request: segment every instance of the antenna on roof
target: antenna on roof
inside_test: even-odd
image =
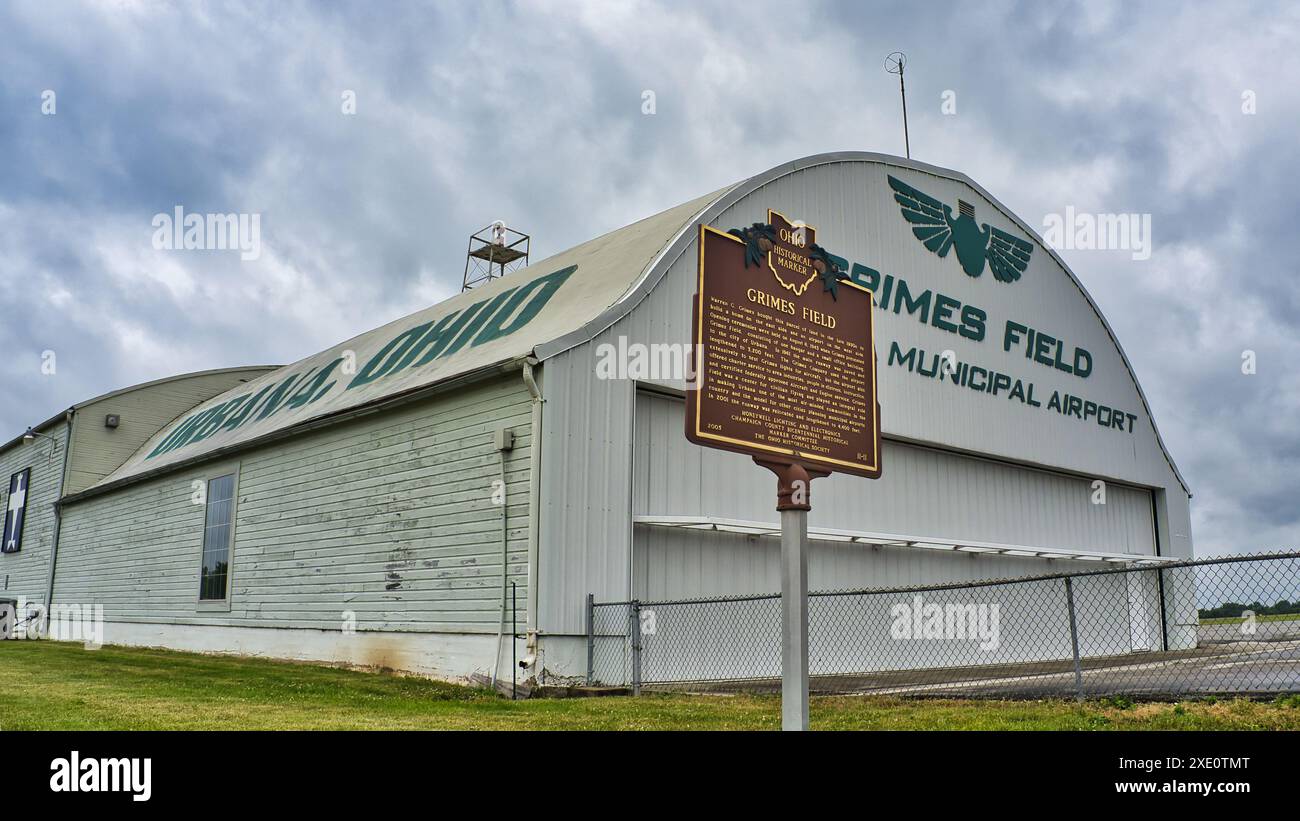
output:
[[[908,132],[906,101],[904,79],[904,72],[906,57],[903,52],[893,52],[886,56],[885,67],[887,72],[899,76],[903,118],[906,157],[910,160],[910,140]]]
[[[463,292],[501,277],[510,272],[528,266],[530,236],[509,228],[503,220],[496,220],[489,225],[470,235],[462,288]]]

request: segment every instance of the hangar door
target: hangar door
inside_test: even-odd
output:
[[[962,540],[1093,554],[1156,554],[1151,491],[1108,482],[1104,504],[1096,504],[1090,479],[886,440],[883,478],[873,481],[843,475],[815,480],[809,530],[829,529],[908,536],[917,540]],[[641,390],[636,407],[633,498],[634,527],[632,581],[636,597],[646,600],[779,591],[778,540],[730,532],[725,525],[707,530],[665,526],[664,522],[777,522],[774,476],[743,456],[691,445],[684,437],[684,403],[682,399]],[[1113,566],[1095,561],[945,551],[915,547],[887,547],[814,540],[808,561],[811,589],[908,585],[1074,571]]]

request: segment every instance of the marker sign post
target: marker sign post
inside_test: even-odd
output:
[[[807,520],[811,480],[837,472],[877,479],[881,474],[879,411],[877,403],[871,291],[847,280],[827,253],[815,243],[815,230],[769,210],[767,223],[727,232],[701,225],[699,239],[698,285],[693,307],[694,381],[687,393],[686,437],[695,444],[747,454],[777,476],[777,506],[782,524],[782,726],[788,730],[808,728]]]

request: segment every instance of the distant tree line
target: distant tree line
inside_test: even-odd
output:
[[[1214,608],[1199,610],[1201,619],[1239,617],[1246,611],[1250,611],[1259,616],[1267,615],[1300,614],[1300,601],[1293,602],[1283,599],[1272,605],[1263,604],[1257,601],[1249,604],[1243,604],[1235,602],[1228,602]]]

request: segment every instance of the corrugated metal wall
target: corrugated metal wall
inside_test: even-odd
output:
[[[723,211],[711,224],[724,229],[766,220],[769,207],[816,227],[816,241],[840,256],[906,279],[915,292],[930,288],[989,312],[986,340],[977,343],[903,315],[877,309],[876,337],[883,430],[890,436],[1167,491],[1156,494],[1162,555],[1191,555],[1189,503],[1159,445],[1127,366],[1104,326],[1076,284],[1041,246],[1036,247],[1028,270],[1018,283],[998,283],[987,270],[981,278],[967,277],[952,254],[944,260],[926,250],[907,228],[885,178],[891,172],[952,205],[958,197],[974,203],[978,219],[1023,234],[988,200],[958,180],[875,162],[849,161],[803,169],[763,184]],[[631,594],[633,437],[636,426],[633,382],[595,378],[596,352],[600,344],[688,342],[697,261],[693,243],[668,264],[662,279],[632,312],[589,341],[545,360],[546,397],[541,517],[540,625],[550,633],[577,633],[583,629],[582,599],[589,591],[608,601]],[[959,362],[971,361],[1035,381],[1042,401],[1054,390],[1075,391],[1138,414],[1136,433],[1123,433],[921,377],[885,363],[891,340],[932,353],[952,348]],[[1005,488],[993,510],[972,503],[984,492],[977,486],[949,485],[947,502],[925,484],[938,474],[931,470],[912,474],[934,508],[917,498],[905,533],[938,524],[959,528],[963,538],[976,539],[998,523],[1025,523],[1020,537],[1002,539],[1076,545],[1080,511],[1032,507],[1019,474],[995,473]],[[1094,372],[1086,379],[1058,372],[1002,349],[1003,322],[1010,319],[1041,328],[1092,352]],[[1117,549],[1150,544],[1132,535],[1145,531],[1152,513],[1136,511],[1141,499],[1121,492],[1109,516],[1130,508],[1142,520],[1092,529],[1088,540]],[[716,475],[714,484],[728,489],[772,479],[741,459]],[[1060,492],[1074,493],[1076,487],[1050,474],[1032,474]],[[819,479],[814,517],[837,490]],[[971,470],[969,482],[988,481],[989,473]],[[680,380],[649,380],[680,389]],[[896,469],[886,452],[885,477]],[[756,504],[771,501],[768,487]]]
[[[500,508],[490,499],[500,462],[492,441],[494,429],[510,426],[518,438],[506,462],[509,527],[509,576],[519,584],[520,602],[526,598],[531,420],[529,397],[518,376],[460,389],[447,395],[309,433],[242,454],[238,460],[205,465],[71,505],[66,509],[54,600],[104,605],[107,622],[182,623],[340,629],[346,610],[355,614],[357,630],[400,630],[492,633],[497,627],[501,577]],[[192,481],[219,475],[238,466],[230,612],[213,612],[196,605],[204,507],[191,501]]]
[[[575,634],[584,631],[582,603],[587,593],[594,593],[602,600],[624,600],[630,590],[631,484],[634,394],[632,382],[595,380],[587,369],[589,363],[566,353],[545,363],[543,389],[546,400],[544,413],[540,521],[538,623],[543,632]],[[590,355],[585,345],[579,350]]]
[[[876,482],[838,475],[814,481],[810,526],[1104,552],[1154,553],[1151,496],[1147,490],[1108,484],[1105,504],[1093,504],[1090,481],[886,440],[884,454],[889,470]],[[683,438],[683,401],[642,391],[638,396],[634,515],[711,516],[776,524],[774,477],[741,455],[694,446]],[[661,527],[637,526],[634,545],[636,596],[649,600],[779,591],[779,541],[726,534],[689,533]],[[814,542],[809,565],[811,589],[898,586],[1058,572],[1083,563],[972,554],[953,554],[918,548],[898,549]]]
[[[9,554],[0,554],[0,596],[11,598],[25,597],[28,601],[44,603],[48,580],[48,571],[55,521],[53,504],[58,497],[67,435],[67,424],[59,423],[41,431],[56,441],[39,437],[32,443],[18,443],[0,453],[0,523],[10,501],[8,492],[10,476],[26,468],[31,469],[26,506],[26,518],[21,551]]]
[[[974,203],[978,219],[1021,234],[993,205],[964,183],[930,174],[872,163],[846,163],[809,168],[774,180],[745,197],[715,220],[721,229],[766,220],[769,206],[817,227],[816,241],[844,258],[904,278],[915,295],[928,288],[988,311],[986,340],[977,342],[940,330],[908,314],[878,309],[875,315],[882,423],[887,434],[1153,486],[1170,484],[1171,475],[1128,370],[1097,315],[1077,287],[1041,246],[1034,250],[1028,270],[1016,283],[997,282],[989,271],[975,279],[964,274],[952,251],[943,259],[925,249],[908,228],[887,184],[887,174],[897,175],[950,205],[960,198]],[[923,378],[886,364],[891,341],[933,353],[953,349],[958,362],[974,362],[1036,382],[1041,400],[1053,389],[1079,393],[1140,415],[1137,434],[1127,435],[1037,409]],[[1027,360],[1020,349],[1002,350],[1004,322],[1011,319],[1048,332],[1069,343],[1087,348],[1094,358],[1092,373],[1085,380]],[[654,338],[689,339],[689,311],[697,261],[688,253],[640,310],[660,315],[643,326]]]

